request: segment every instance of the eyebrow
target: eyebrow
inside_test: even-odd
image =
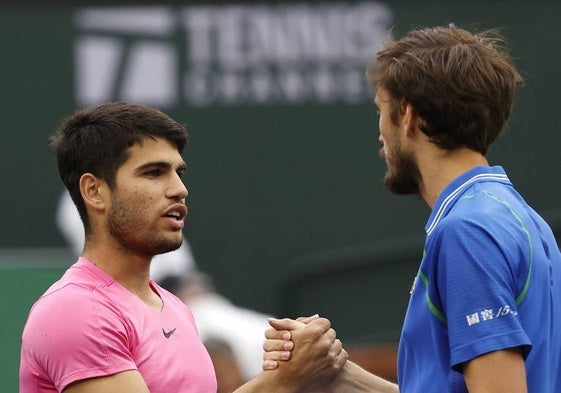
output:
[[[378,96],[379,95],[376,95],[374,101],[377,102],[390,102],[390,99],[389,98],[383,99]]]
[[[155,161],[153,162],[149,162],[142,165],[136,168],[136,172],[141,172],[147,169],[155,168],[159,168],[168,170],[172,168],[172,164],[166,161]],[[181,163],[176,169],[176,171],[184,171],[188,168],[185,162]]]

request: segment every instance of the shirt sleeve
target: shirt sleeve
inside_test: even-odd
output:
[[[78,287],[69,286],[43,298],[34,306],[25,329],[23,338],[28,358],[32,359],[36,372],[46,374],[38,376],[53,382],[59,392],[71,383],[85,379],[110,375],[127,370],[138,369],[131,355],[129,342],[131,338],[126,321],[119,311],[94,299],[89,290]]]
[[[531,344],[521,324],[518,314],[516,298],[521,288],[521,280],[518,272],[528,270],[520,269],[520,264],[527,264],[531,250],[522,230],[511,222],[492,222],[499,218],[485,215],[484,219],[476,214],[472,217],[454,217],[441,223],[437,236],[436,246],[438,250],[437,283],[440,297],[446,318],[450,348],[451,367],[461,372],[461,364],[485,353],[515,347],[522,347],[525,355],[530,350]]]

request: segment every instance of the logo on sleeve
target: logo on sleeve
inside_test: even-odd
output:
[[[485,309],[475,313],[466,315],[467,322],[468,326],[470,326],[484,322],[506,317],[509,316],[518,316],[518,312],[507,304],[496,309]]]
[[[170,338],[172,334],[176,331],[176,328],[174,328],[168,332],[166,332],[162,327],[162,330],[164,337],[168,339],[169,338]]]

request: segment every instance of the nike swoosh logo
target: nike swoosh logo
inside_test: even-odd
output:
[[[166,332],[162,327],[163,336],[164,334],[165,338],[169,338],[176,330],[176,328],[173,329],[168,332]]]

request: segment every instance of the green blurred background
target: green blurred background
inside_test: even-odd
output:
[[[185,230],[199,268],[211,274],[219,290],[238,305],[278,315],[295,316],[318,312],[330,318],[344,342],[395,342],[422,249],[423,227],[430,211],[420,199],[388,195],[381,184],[385,166],[378,156],[377,116],[362,72],[388,28],[394,28],[397,37],[411,28],[450,23],[479,30],[498,26],[511,43],[511,52],[527,83],[518,94],[509,128],[490,151],[489,161],[502,164],[521,193],[553,226],[559,239],[561,228],[561,182],[559,178],[561,134],[556,118],[561,84],[561,35],[558,31],[561,1],[406,1],[381,2],[164,2],[154,7],[154,2],[21,2],[0,6],[1,89],[0,102],[3,124],[0,158],[5,170],[0,202],[2,222],[0,229],[0,298],[6,311],[1,327],[0,381],[5,392],[17,391],[20,334],[30,305],[74,261],[53,219],[62,187],[47,140],[54,127],[66,114],[97,99],[118,100],[134,98],[161,108],[188,127],[191,142],[186,150],[189,215]],[[155,63],[170,71],[167,79],[135,69],[144,49],[161,55],[172,62]],[[208,27],[213,44],[207,57],[196,58],[195,32]],[[146,18],[140,27],[105,23],[113,12]],[[114,71],[96,87],[92,60],[108,65],[115,60]],[[220,41],[229,30],[243,35],[241,54],[227,52],[236,46]],[[200,80],[208,82],[211,92],[198,101],[193,98]],[[277,42],[276,51],[260,46],[262,58],[247,47]],[[153,83],[152,95],[134,89]],[[300,51],[287,50],[282,43],[301,44]],[[136,73],[149,76],[146,81],[129,78]],[[247,21],[260,16],[268,20],[260,24]],[[268,96],[251,95],[250,91],[268,92]],[[275,34],[283,33],[284,41],[275,41]],[[297,21],[295,30],[287,21]]]

